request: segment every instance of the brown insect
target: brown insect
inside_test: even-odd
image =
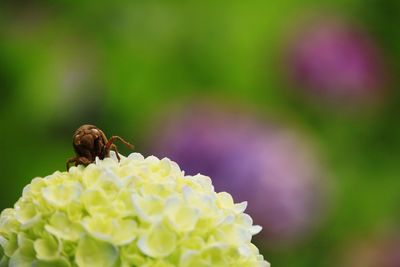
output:
[[[99,159],[103,159],[110,156],[110,151],[112,150],[116,152],[117,159],[120,160],[117,148],[113,141],[118,140],[131,149],[135,147],[118,136],[113,136],[107,140],[106,136],[102,130],[93,125],[86,124],[79,127],[75,132],[73,136],[73,147],[77,156],[71,158],[67,160],[66,165],[68,171],[72,162],[75,166],[82,165],[86,166],[95,161],[96,157],[99,157]]]

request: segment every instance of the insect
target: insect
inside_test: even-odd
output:
[[[99,157],[99,159],[103,159],[110,156],[110,151],[112,150],[116,152],[116,156],[119,162],[120,158],[116,145],[113,142],[117,140],[121,142],[130,149],[134,149],[134,146],[118,136],[113,136],[109,139],[107,139],[103,131],[93,125],[86,124],[79,127],[75,132],[73,136],[73,147],[77,156],[71,158],[67,160],[66,165],[68,171],[73,162],[75,166],[82,165],[86,166],[95,161],[96,157]]]

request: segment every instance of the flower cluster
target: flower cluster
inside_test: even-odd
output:
[[[44,178],[36,178],[24,188],[22,197],[18,200],[14,207],[3,211],[0,218],[0,253],[3,254],[0,266],[77,266],[81,267],[94,266],[98,267],[115,266],[155,266],[159,267],[180,266],[269,266],[251,242],[252,236],[260,231],[261,227],[253,225],[251,217],[243,212],[246,207],[246,202],[235,204],[230,194],[224,192],[216,193],[209,177],[201,175],[185,176],[177,164],[165,158],[161,160],[153,156],[145,158],[136,152],[118,162],[115,158],[107,158],[86,166],[72,167],[69,172],[57,172]]]
[[[317,158],[317,153],[313,149],[313,145],[306,135],[293,128],[269,121],[263,121],[250,113],[233,112],[229,107],[221,107],[218,103],[206,102],[199,104],[191,102],[189,106],[184,104],[178,112],[169,113],[167,118],[162,118],[162,124],[158,127],[164,129],[162,135],[152,138],[149,142],[156,154],[166,156],[177,162],[188,174],[205,173],[211,177],[216,191],[225,191],[230,192],[236,201],[250,201],[247,210],[256,223],[263,227],[262,236],[263,243],[272,246],[290,245],[300,241],[314,231],[323,216],[327,205],[329,180],[325,176]]]
[[[321,18],[312,19],[308,23],[302,24],[291,39],[287,55],[287,64],[294,83],[309,91],[314,95],[320,96],[336,103],[348,102],[353,103],[363,102],[369,99],[372,100],[381,94],[386,82],[386,78],[384,74],[387,69],[385,59],[378,45],[370,35],[358,27],[339,18],[332,18],[325,16]]]
[[[343,255],[341,262],[337,262],[335,266],[352,267],[362,267],[366,266],[377,267],[393,267],[400,266],[400,236],[398,230],[396,231],[391,230],[383,233],[382,232],[370,235],[368,237],[364,237],[358,240],[353,241],[340,250]]]

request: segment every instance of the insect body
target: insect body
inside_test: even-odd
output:
[[[79,127],[75,132],[73,136],[73,147],[77,156],[68,159],[66,165],[68,171],[72,162],[77,166],[81,164],[86,166],[95,161],[96,157],[103,159],[110,156],[110,150],[114,150],[116,153],[117,159],[120,160],[117,148],[114,143],[115,139],[120,141],[129,148],[133,149],[133,145],[127,142],[119,136],[113,136],[109,139],[107,139],[103,131],[93,125],[86,124]]]

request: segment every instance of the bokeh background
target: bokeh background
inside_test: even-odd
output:
[[[399,0],[215,1],[63,1],[15,1],[2,0],[0,6],[0,209],[12,206],[28,182],[36,176],[45,176],[57,170],[65,170],[65,160],[73,155],[71,137],[77,127],[85,123],[96,124],[108,135],[117,134],[135,144],[136,150],[146,155],[167,156],[179,162],[188,174],[200,172],[212,177],[217,189],[231,191],[236,201],[249,200],[249,212],[265,230],[255,240],[266,258],[275,266],[290,267],[329,266],[400,267],[399,225],[400,221],[400,119],[400,4]],[[129,153],[121,144],[120,151]]]

